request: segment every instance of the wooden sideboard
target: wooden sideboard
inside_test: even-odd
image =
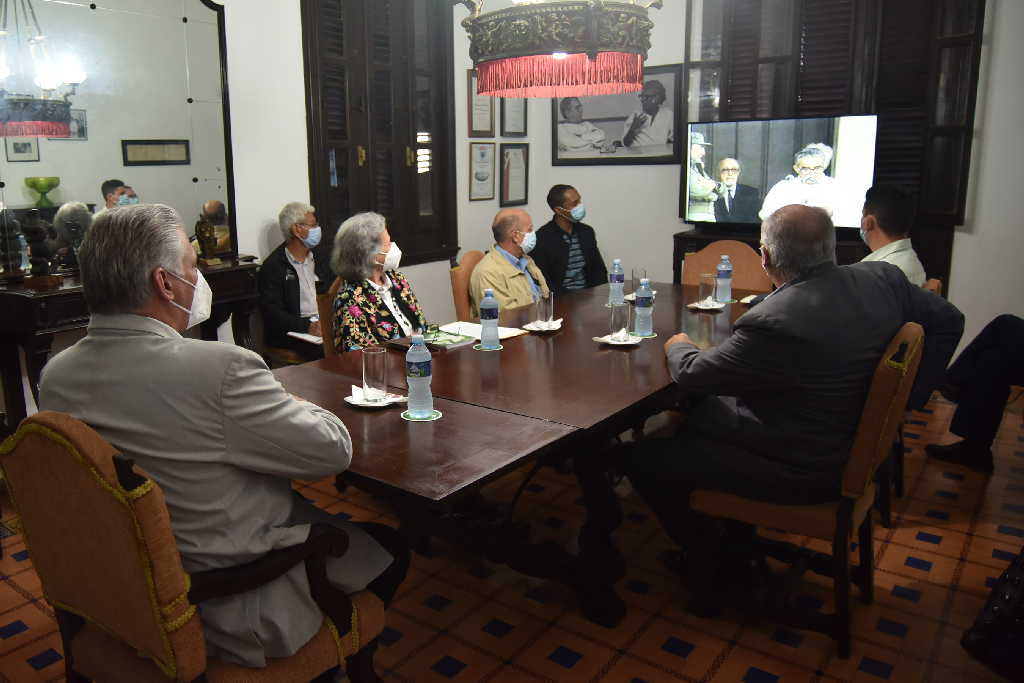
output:
[[[687,254],[699,251],[712,242],[719,240],[736,240],[750,245],[753,249],[758,250],[760,243],[758,230],[732,230],[699,227],[690,231],[675,233],[673,237],[673,253],[672,257],[673,283],[678,284],[682,282],[682,264]],[[841,265],[856,263],[869,253],[867,248],[855,229],[839,228],[836,237],[836,249],[837,263]]]
[[[19,348],[24,351],[29,384],[34,396],[38,401],[38,382],[42,369],[49,357],[52,341],[56,334],[87,327],[89,316],[80,280],[77,276],[67,276],[59,288],[43,290],[28,289],[20,282],[0,282],[0,378],[2,382],[5,411],[0,427],[0,438],[12,432],[27,414],[21,379]],[[235,341],[246,348],[254,349],[249,317],[258,304],[257,275],[259,264],[252,262],[227,261],[222,264],[201,268],[213,292],[213,306],[210,319],[201,325],[201,337],[207,340],[217,340],[217,327],[231,317]]]

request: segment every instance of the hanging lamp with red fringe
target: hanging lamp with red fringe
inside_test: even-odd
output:
[[[648,7],[662,8],[662,0],[637,1],[583,0],[545,0],[481,14],[484,0],[460,0],[472,13],[461,22],[471,40],[470,55],[477,70],[478,94],[505,97],[537,97],[552,98],[616,94],[641,91],[643,83],[643,64],[650,46],[650,33],[653,23],[648,17]]]

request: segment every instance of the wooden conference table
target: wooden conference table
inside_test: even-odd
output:
[[[719,313],[696,313],[685,307],[697,299],[696,287],[657,283],[654,317],[656,337],[632,346],[602,346],[591,338],[608,333],[607,285],[555,297],[555,317],[564,319],[560,331],[525,335],[504,340],[501,352],[480,352],[467,347],[434,354],[432,392],[442,419],[432,422],[402,421],[399,406],[377,409],[356,408],[343,400],[353,384],[361,385],[360,355],[352,353],[273,371],[287,390],[335,413],[344,421],[353,439],[353,457],[349,472],[353,484],[393,501],[404,528],[415,527],[426,536],[450,504],[496,477],[535,458],[572,457],[579,477],[587,462],[614,437],[673,404],[676,392],[665,362],[663,343],[673,334],[684,330],[702,347],[715,346],[730,335],[732,321],[748,309],[744,304],[731,304]],[[396,392],[405,394],[404,361],[401,351],[389,351],[388,383]],[[533,306],[502,311],[500,325],[520,327],[534,319]],[[537,562],[517,558],[521,572],[545,574]],[[580,537],[582,567],[588,551],[587,530],[592,512],[588,504],[588,520]],[[605,577],[610,584],[621,571],[620,567]],[[431,523],[427,508],[436,512]],[[737,299],[749,292],[736,291]]]

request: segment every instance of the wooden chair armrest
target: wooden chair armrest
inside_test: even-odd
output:
[[[331,556],[337,557],[344,554],[348,547],[348,536],[345,531],[326,524],[312,524],[306,541],[301,544],[272,551],[258,559],[242,565],[205,571],[192,574],[188,600],[193,604],[198,604],[210,599],[229,596],[253,590],[277,578],[301,562],[307,562],[307,574],[310,561],[323,567],[323,577],[326,582],[326,557]],[[348,623],[347,618],[339,625],[339,629]],[[316,600],[315,590],[313,596]]]

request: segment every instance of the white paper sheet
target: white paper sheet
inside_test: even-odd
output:
[[[479,340],[481,335],[481,325],[477,323],[459,321],[440,326],[440,330],[451,333],[472,337]],[[499,339],[505,339],[527,333],[525,329],[502,327],[498,326]]]

